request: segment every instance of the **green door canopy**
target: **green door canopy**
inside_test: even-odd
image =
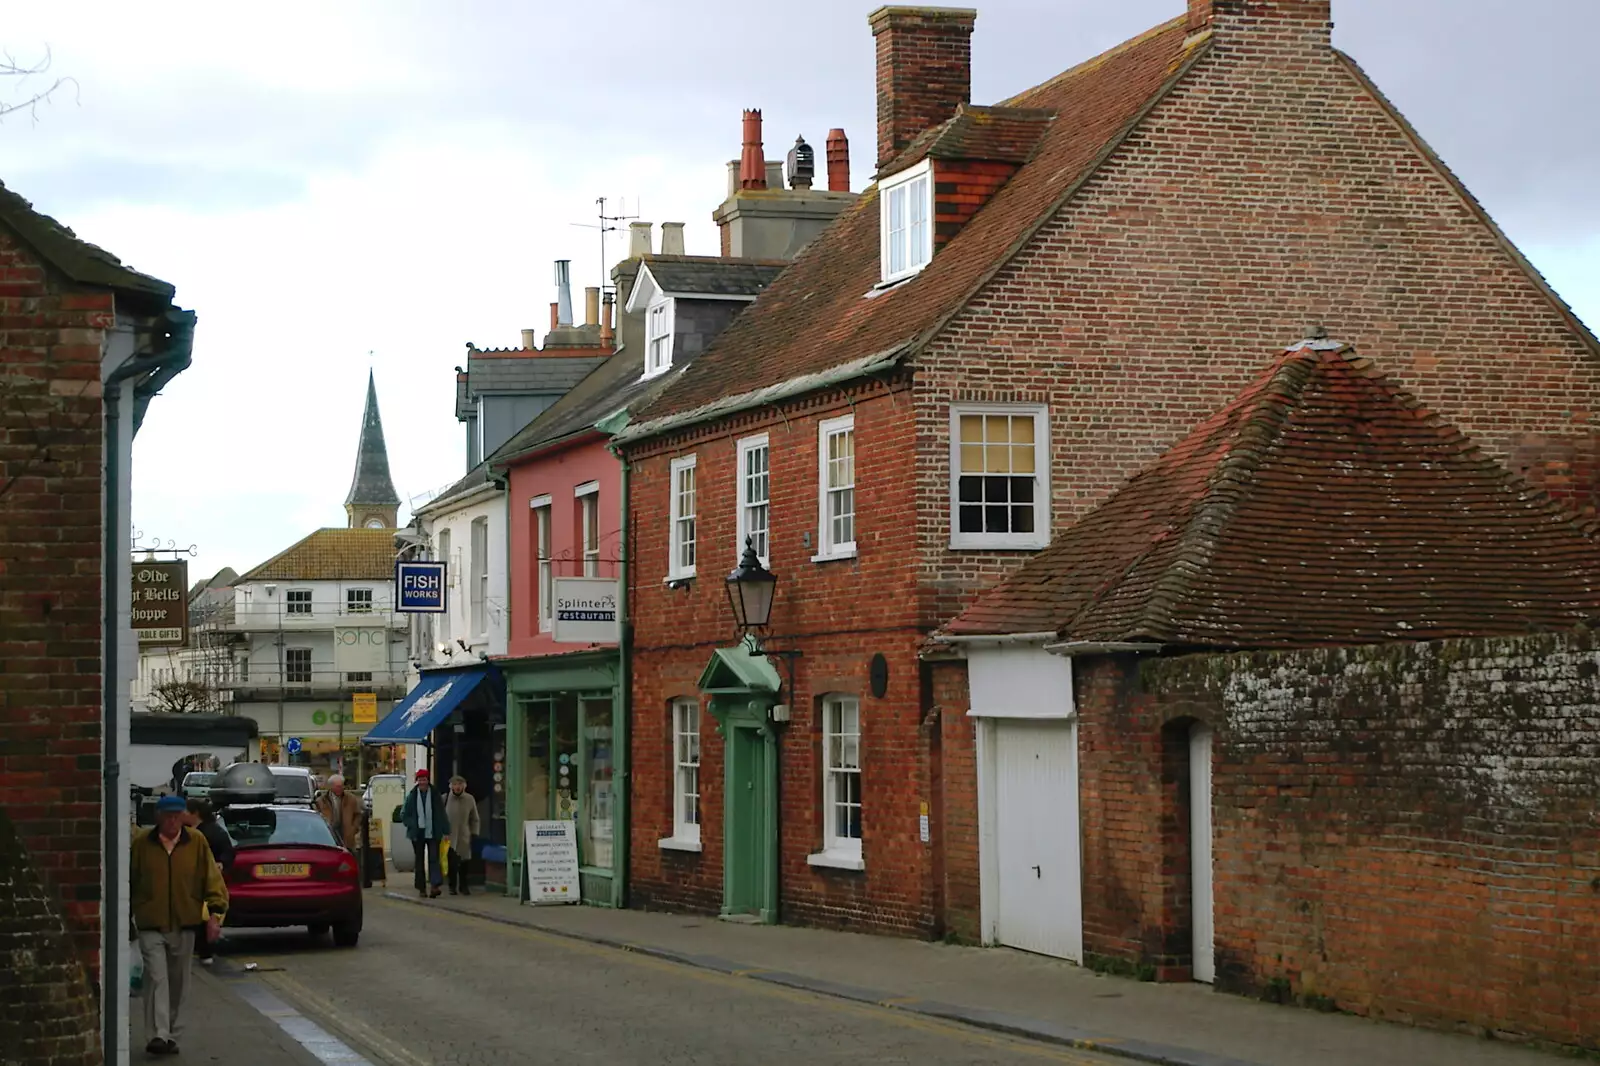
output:
[[[716,649],[699,679],[698,686],[701,691],[714,695],[720,693],[739,694],[758,693],[777,694],[782,686],[778,672],[767,657],[755,651],[754,642],[747,640],[736,647]]]

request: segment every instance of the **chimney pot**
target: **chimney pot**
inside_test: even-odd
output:
[[[635,258],[652,253],[652,223],[635,221],[629,223],[629,258]]]
[[[815,170],[815,152],[802,136],[797,136],[794,147],[789,151],[787,158],[788,173],[790,186],[796,190],[808,190],[812,187]]]
[[[559,324],[559,304],[553,301],[550,305],[550,330],[552,331],[558,328]]]
[[[972,9],[882,6],[869,15],[869,23],[876,42],[876,79],[878,110],[878,168],[890,163],[919,133],[954,116],[961,105],[970,103],[971,37],[977,13]]]
[[[844,130],[840,128],[829,129],[825,147],[828,185],[829,191],[846,192],[850,191],[849,144]]]
[[[768,188],[767,171],[764,159],[762,140],[762,118],[760,109],[746,109],[743,113],[743,136],[740,163],[740,189],[759,190]]]
[[[599,299],[600,291],[599,287],[585,287],[585,302],[586,312],[585,325],[591,327],[597,327],[599,323]]]
[[[615,293],[607,290],[602,297],[602,303],[600,325],[600,340],[602,345],[608,348],[614,346],[613,313],[615,298]]]
[[[558,325],[564,327],[573,325],[573,318],[570,279],[570,260],[555,260],[555,280],[557,288],[557,299],[559,312]]]
[[[685,255],[684,230],[685,224],[681,222],[663,222],[661,226],[661,255]]]
[[[535,333],[535,329],[521,329],[521,347],[525,350],[533,350],[536,346]]]

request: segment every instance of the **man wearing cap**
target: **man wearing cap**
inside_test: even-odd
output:
[[[176,1054],[197,928],[211,940],[217,937],[230,898],[213,853],[203,834],[184,826],[186,803],[179,795],[165,795],[157,802],[155,828],[134,834],[129,867],[132,919],[144,965],[145,1022],[149,1040],[145,1050],[152,1054]],[[203,917],[202,907],[209,909],[209,918]]]
[[[408,792],[402,805],[401,818],[414,850],[414,884],[421,896],[438,897],[442,892],[443,876],[440,867],[440,840],[450,834],[450,825],[443,800],[431,786],[431,775],[426,768],[416,771],[414,787]]]

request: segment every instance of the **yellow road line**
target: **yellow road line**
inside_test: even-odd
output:
[[[1102,1060],[1083,1057],[1072,1049],[1042,1044],[911,1013],[889,1006],[877,1006],[756,980],[740,975],[772,972],[765,969],[727,973],[699,968],[641,953],[614,948],[514,924],[493,923],[520,937],[588,955],[612,957],[638,966],[731,989],[736,988],[791,1002],[818,1006],[878,1022],[887,1022],[928,1033],[953,1037],[973,1044],[1027,1054],[1073,1066],[1104,1066]],[[493,920],[450,909],[428,908],[428,913],[464,924],[476,924]],[[413,904],[379,898],[384,907],[419,909]]]
[[[345,1014],[337,1014],[326,1006],[325,999],[283,971],[261,974],[261,979],[291,999],[302,1012],[317,1019],[331,1029],[343,1030],[345,1035],[398,1066],[433,1066],[432,1061],[411,1051],[362,1022]]]

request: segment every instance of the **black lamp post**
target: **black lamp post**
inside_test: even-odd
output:
[[[726,578],[726,587],[736,623],[743,635],[753,630],[762,630],[769,626],[777,578],[762,564],[749,537],[739,564]]]

